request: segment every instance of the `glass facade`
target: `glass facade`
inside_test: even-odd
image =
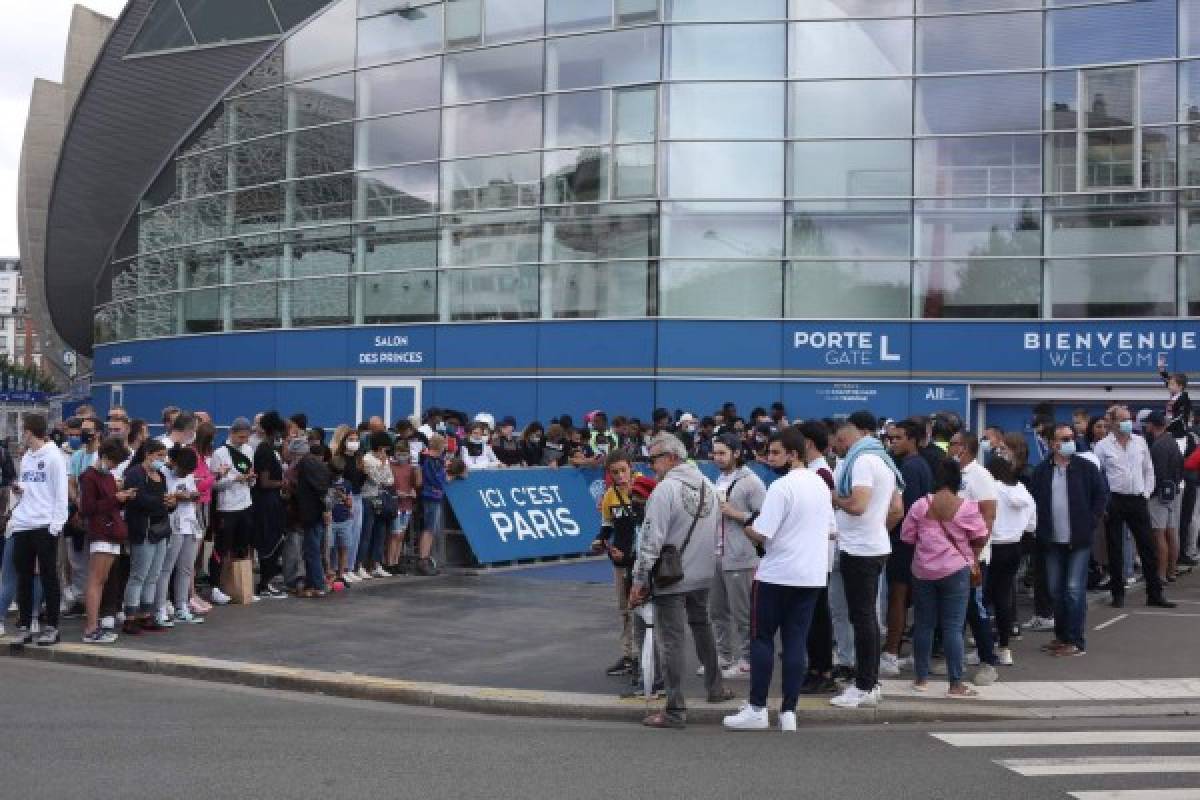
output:
[[[608,317],[926,319],[1165,317],[1197,314],[1200,302],[1200,0],[752,0],[728,4],[709,0],[340,0],[285,38],[185,143],[142,201],[98,297],[96,340],[102,342],[202,332],[332,325]],[[170,0],[179,17],[221,9],[228,3]],[[166,41],[177,35],[166,21],[144,29]],[[264,24],[265,16],[241,14],[237,26]],[[259,0],[275,17],[283,0]]]
[[[205,46],[217,45],[275,37],[297,25],[328,4],[331,0],[156,0],[128,50],[128,55],[140,55]]]

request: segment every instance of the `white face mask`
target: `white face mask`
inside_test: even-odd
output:
[[[345,449],[347,453],[351,454],[355,454],[359,450],[360,444],[359,440],[350,440],[345,443]]]

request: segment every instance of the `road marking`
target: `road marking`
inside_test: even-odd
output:
[[[1098,631],[1106,628],[1126,618],[1130,615],[1125,613],[1094,627],[1093,631]]]
[[[1026,747],[1070,745],[1147,744],[1183,744],[1200,743],[1200,730],[1081,730],[1079,731],[1043,732],[946,733],[935,733],[930,735],[954,747]]]
[[[1159,774],[1200,772],[1200,756],[1138,756],[1118,757],[1106,756],[1102,757],[1075,757],[1018,759],[997,760],[995,763],[1021,775],[1030,777],[1047,776],[1082,775],[1144,774],[1152,773]]]
[[[1200,788],[1192,788],[1188,789],[1132,790],[1082,791],[1078,792],[1071,792],[1070,796],[1076,800],[1195,800],[1200,797]]]
[[[1137,615],[1150,616],[1186,617],[1200,617],[1200,613],[1167,612],[1154,612],[1137,611],[1131,612]]]

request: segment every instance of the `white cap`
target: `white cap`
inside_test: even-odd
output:
[[[680,424],[687,422],[696,422],[697,418],[689,412],[684,412],[679,419]]]
[[[487,412],[480,412],[474,416],[474,422],[486,424],[490,430],[495,428],[495,420],[493,415]]]

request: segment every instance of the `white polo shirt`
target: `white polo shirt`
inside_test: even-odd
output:
[[[794,587],[826,587],[829,568],[829,533],[833,523],[833,510],[830,503],[830,492],[823,479],[810,469],[794,469],[768,486],[761,511],[751,527],[766,539],[764,556],[757,569],[755,579],[761,582]]]

